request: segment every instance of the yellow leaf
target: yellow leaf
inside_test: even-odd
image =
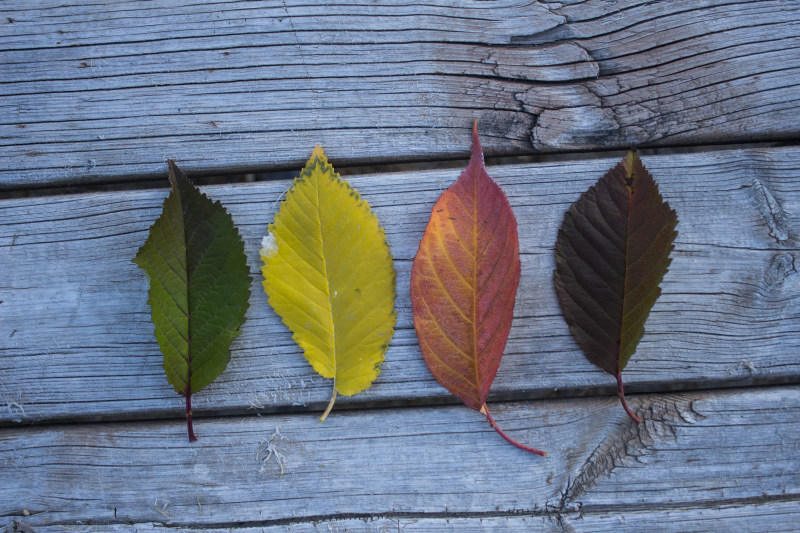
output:
[[[271,305],[293,333],[293,337],[314,369],[322,376],[335,381],[331,400],[320,421],[330,412],[338,392],[346,396],[357,394],[369,387],[376,377],[394,331],[396,316],[394,309],[395,273],[385,235],[370,207],[349,184],[341,179],[328,162],[321,147],[316,147],[303,170],[295,180],[262,242],[261,256],[263,263],[264,287]]]

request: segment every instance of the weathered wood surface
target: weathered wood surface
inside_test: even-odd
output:
[[[577,529],[581,529],[580,513],[604,526],[640,531],[635,521],[626,529],[619,517],[648,513],[650,523],[683,508],[737,518],[743,511],[713,511],[718,507],[745,507],[768,503],[783,506],[784,523],[799,516],[800,482],[796,469],[800,443],[795,432],[800,420],[800,387],[774,388],[639,396],[631,399],[645,422],[637,427],[611,398],[549,400],[492,405],[498,419],[518,438],[541,446],[551,453],[543,459],[510,446],[489,428],[480,415],[462,406],[448,406],[344,412],[320,424],[309,413],[205,419],[198,426],[199,442],[188,444],[181,420],[0,429],[0,461],[6,482],[0,484],[0,516],[35,528],[41,525],[159,523],[188,527],[220,524],[269,526],[300,524],[313,531],[312,522],[352,518],[487,518],[534,514],[533,520],[564,518]],[[672,530],[687,526],[681,521]]]
[[[182,400],[166,382],[147,304],[145,275],[130,261],[160,211],[165,189],[7,200],[0,203],[0,386],[0,421],[90,420],[182,416]],[[797,271],[798,237],[800,233],[800,148],[784,148],[643,157],[680,220],[674,258],[636,354],[624,373],[630,392],[800,381],[800,276]],[[508,195],[520,225],[522,276],[510,340],[493,388],[493,399],[524,399],[577,394],[611,394],[614,380],[583,359],[561,316],[552,287],[553,246],[565,209],[618,160],[598,160],[489,167]],[[214,383],[193,398],[197,416],[308,408],[320,410],[329,399],[331,383],[314,373],[269,305],[260,283],[258,248],[289,181],[204,188],[229,209],[244,238],[254,281],[248,319],[234,345],[230,366]],[[365,393],[337,401],[338,410],[351,406],[453,402],[454,398],[434,381],[421,357],[413,329],[408,290],[410,266],[435,199],[457,177],[457,170],[375,175],[351,179],[385,226],[398,273],[398,325],[379,378]]]
[[[721,505],[717,503],[703,507],[690,507],[672,510],[585,512],[568,512],[539,515],[511,516],[483,516],[438,518],[406,516],[391,518],[378,518],[370,517],[300,522],[289,522],[271,526],[235,526],[228,524],[221,528],[203,527],[203,533],[472,533],[579,533],[610,533],[651,531],[685,533],[717,533],[721,531],[734,531],[738,533],[796,533],[800,501],[783,502],[748,505]],[[105,533],[116,532],[151,533],[155,531],[168,531],[178,533],[189,533],[197,530],[187,527],[166,525],[162,521],[131,524],[105,524],[101,526],[71,526],[70,531],[76,533]],[[64,526],[37,526],[34,533],[62,533]],[[8,527],[7,533],[28,533],[23,524],[14,521]]]
[[[668,532],[717,533],[721,531],[733,531],[737,533],[796,533],[800,501],[781,501],[743,505],[728,505],[712,502],[703,506],[676,509],[639,511],[610,510],[596,513],[568,511],[557,513],[530,514],[521,516],[500,516],[484,515],[439,517],[398,515],[392,518],[369,517],[307,521],[287,521],[278,525],[249,526],[228,524],[224,527],[204,526],[203,533],[475,533],[575,533]],[[156,522],[130,524],[105,524],[98,526],[69,526],[72,533],[149,533],[163,531],[178,533],[191,533],[197,529]],[[63,526],[45,526],[36,526],[35,533],[63,533]],[[11,520],[6,533],[27,533],[24,524]]]
[[[461,157],[469,149],[469,124],[478,117],[488,153],[511,154],[595,148],[787,139],[800,133],[796,113],[800,90],[800,4],[793,0],[737,1],[721,0],[532,2],[528,0],[402,2],[319,3],[222,1],[181,6],[132,0],[111,3],[8,0],[0,8],[0,189],[160,176],[167,156],[182,162],[188,171],[229,171],[300,167],[314,143],[323,145],[339,163]]]

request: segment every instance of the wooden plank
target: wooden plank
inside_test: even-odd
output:
[[[713,504],[695,508],[691,504],[684,508],[665,510],[630,512],[617,512],[610,510],[603,513],[581,514],[577,517],[568,517],[552,527],[552,531],[581,531],[596,533],[608,533],[652,531],[674,532],[713,533],[721,531],[734,531],[744,533],[755,533],[767,530],[771,532],[792,532],[797,530],[800,502],[794,501],[748,505],[723,505]]]
[[[391,518],[367,517],[306,522],[287,521],[279,525],[243,526],[227,526],[223,528],[203,527],[205,533],[386,533],[396,531],[407,533],[482,533],[489,532],[528,533],[532,531],[559,533],[570,532],[613,533],[651,531],[683,533],[689,531],[696,533],[714,533],[727,530],[743,533],[760,533],[767,529],[772,533],[796,531],[800,509],[800,501],[790,501],[745,505],[721,505],[715,503],[711,506],[666,510],[632,511],[610,511],[603,513],[570,512],[537,514],[525,516],[496,516],[486,515],[467,517],[455,515],[445,518],[402,516]],[[176,533],[188,533],[195,530],[187,527],[164,525],[162,521],[133,524],[106,524],[99,526],[71,526],[70,530],[75,533],[133,532],[138,533],[168,531]],[[63,531],[63,526],[37,526],[36,533],[54,533]],[[11,532],[26,533],[24,524],[16,523],[17,530],[10,528]]]
[[[0,429],[0,456],[5,482],[0,485],[0,516],[29,526],[157,522],[187,528],[219,524],[268,526],[356,517],[442,517],[545,514],[554,518],[564,511],[579,528],[580,520],[573,513],[599,514],[609,525],[621,513],[794,502],[800,499],[796,426],[800,421],[800,387],[776,387],[764,389],[658,395],[633,398],[646,422],[636,427],[612,398],[555,400],[491,405],[499,421],[518,438],[549,450],[548,457],[540,458],[510,446],[488,427],[481,415],[461,406],[452,406],[344,412],[320,425],[310,414],[208,419],[198,425],[199,442],[188,444],[182,421],[99,424]]]
[[[318,3],[197,2],[180,7],[125,0],[99,10],[94,3],[5,1],[0,12],[0,189],[158,177],[167,156],[183,162],[188,171],[225,172],[300,166],[313,144],[323,144],[337,161],[354,163],[464,156],[469,147],[469,124],[479,117],[488,154],[513,154],[631,146],[786,139],[799,134],[795,113],[800,92],[800,41],[795,28],[800,18],[800,4],[783,0],[732,2],[728,0],[655,2],[590,0],[560,4],[510,0],[488,4],[475,1],[388,2]]]
[[[159,214],[165,189],[19,199],[0,202],[0,329],[0,419],[4,422],[173,416],[182,416],[183,404],[165,379],[147,305],[145,276],[130,260],[146,238],[147,230]],[[800,276],[797,272],[797,237],[800,233],[800,149],[790,148],[644,157],[680,220],[674,259],[638,350],[624,374],[630,392],[798,381],[800,374]],[[520,225],[522,275],[511,336],[493,388],[494,399],[522,399],[574,394],[613,393],[614,381],[584,360],[563,322],[552,287],[553,246],[565,209],[618,160],[616,159],[489,167],[509,196]],[[253,276],[251,305],[242,334],[234,341],[231,365],[214,383],[193,398],[196,415],[323,407],[330,397],[330,382],[319,377],[301,356],[288,331],[269,307],[260,282],[258,249],[288,181],[204,188],[208,194],[224,203],[241,230]],[[458,169],[356,177],[350,181],[372,205],[385,227],[398,272],[398,326],[380,376],[369,390],[352,398],[339,398],[337,407],[456,401],[434,381],[422,359],[413,328],[408,289],[411,263],[435,199],[457,176]]]

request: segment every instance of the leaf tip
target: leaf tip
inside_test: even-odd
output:
[[[168,177],[172,187],[176,190],[178,189],[178,181],[181,179],[187,180],[186,179],[185,175],[175,162],[174,160],[168,158],[167,162],[169,171],[168,172]]]
[[[477,119],[474,119],[473,125],[472,140],[472,151],[473,155],[476,153],[482,153],[482,149],[479,138],[477,126]]]
[[[311,163],[316,159],[326,163],[327,160],[323,148],[317,144],[313,150],[311,155],[309,159],[309,163]]]
[[[638,153],[633,150],[629,150],[623,159],[622,164],[622,168],[624,173],[623,178],[626,186],[631,187],[632,183],[636,176],[636,162],[638,159]]]

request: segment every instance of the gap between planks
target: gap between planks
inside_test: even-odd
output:
[[[586,531],[598,532],[645,531],[648,524],[661,527],[660,531],[686,531],[687,524],[692,524],[692,531],[719,531],[724,524],[738,525],[737,531],[752,531],[741,523],[758,515],[770,519],[770,532],[782,531],[795,532],[796,521],[800,515],[800,494],[782,496],[700,502],[677,505],[608,506],[578,510],[559,510],[459,513],[398,513],[364,514],[356,513],[297,517],[289,519],[211,523],[153,522],[137,523],[94,520],[92,525],[82,526],[71,523],[49,523],[45,526],[38,526],[35,533],[47,533],[68,526],[74,533],[87,533],[113,531],[180,531],[184,530],[235,533],[307,532],[347,532],[384,533],[396,529],[404,533],[440,531],[451,531],[455,533],[478,531],[521,531],[530,532],[532,527],[552,527],[551,531],[567,532]],[[708,529],[698,529],[698,521],[707,523]],[[21,527],[20,523],[12,521],[11,533],[17,533],[12,526]],[[625,528],[627,521],[635,524],[632,529]],[[23,528],[18,533],[27,533]]]
[[[76,425],[88,426],[109,424],[178,422],[185,425],[185,410],[166,408],[162,410],[131,411],[107,416],[89,415],[85,416],[73,415],[34,421],[0,419],[0,429],[6,428],[24,431],[47,427],[55,428]],[[630,393],[626,390],[626,399],[659,394],[666,395],[685,392],[720,392],[750,390],[767,390],[777,387],[800,385],[800,378],[791,381],[783,378],[774,380],[766,379],[750,381],[746,383],[734,380],[730,382],[715,382],[702,387],[694,383],[671,384],[667,382],[649,386],[646,392]],[[361,400],[356,396],[338,405],[329,417],[338,412],[356,413],[390,409],[395,410],[463,406],[462,402],[442,388],[441,394],[418,399]],[[293,406],[280,405],[264,408],[245,407],[237,408],[212,408],[201,411],[194,410],[192,417],[195,422],[199,420],[216,421],[232,418],[243,420],[248,418],[278,415],[307,415],[312,418],[319,418],[319,414],[325,409],[327,402],[316,402],[307,405]],[[498,394],[491,392],[487,402],[488,406],[512,402],[541,401],[564,401],[576,399],[599,401],[616,398],[617,388],[616,383],[606,386],[594,386],[572,389],[561,389],[558,395],[543,395],[506,392]]]
[[[169,188],[167,177],[167,158],[164,159],[164,172],[150,176],[129,178],[91,184],[68,184],[56,187],[38,183],[24,184],[4,188],[0,183],[0,200],[24,197],[55,196],[100,192],[108,192],[134,190],[161,190]],[[369,176],[448,169],[458,173],[466,166],[469,158],[460,153],[447,157],[443,156],[436,159],[397,159],[391,162],[354,162],[337,164],[334,169],[346,180],[360,176]],[[238,171],[228,171],[213,173],[202,171],[191,174],[190,179],[196,186],[225,185],[294,179],[303,167],[300,163],[294,167],[288,164],[250,169],[246,172]],[[587,150],[568,150],[552,153],[533,152],[507,156],[485,156],[486,167],[501,165],[520,165],[555,162],[570,162],[604,158],[622,158],[627,151],[615,148]],[[777,138],[768,142],[736,142],[712,144],[663,144],[656,147],[638,147],[641,157],[671,154],[689,154],[711,152],[723,152],[731,150],[752,150],[793,147],[800,146],[796,135],[785,139]]]

